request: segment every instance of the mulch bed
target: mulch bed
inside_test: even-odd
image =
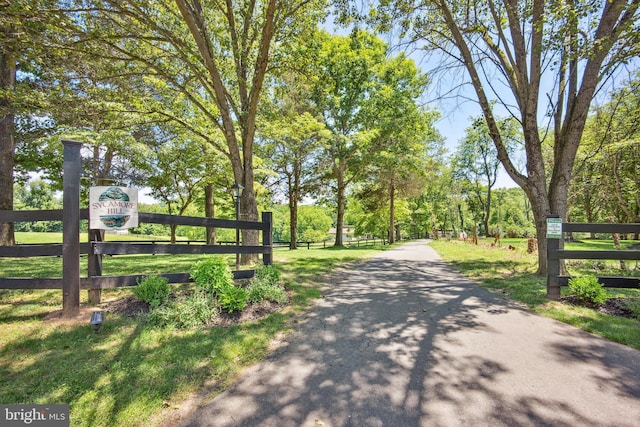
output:
[[[286,305],[273,303],[269,301],[262,301],[264,302],[253,304],[249,304],[240,312],[229,313],[223,310],[209,326],[217,326],[228,327],[236,324],[254,321],[262,318],[272,313],[282,310]],[[127,297],[122,299],[106,302],[101,304],[101,308],[107,312],[119,314],[129,318],[137,318],[149,312],[150,308],[149,304],[134,297]]]
[[[264,302],[247,305],[241,312],[226,313],[226,311],[222,311],[218,317],[209,325],[216,326],[228,327],[237,324],[258,320],[272,313],[282,310],[284,305],[273,303],[269,301],[262,301]]]
[[[627,308],[625,303],[630,300],[626,298],[612,298],[607,300],[604,304],[598,305],[583,302],[575,296],[566,296],[559,299],[562,302],[570,305],[587,307],[596,310],[601,313],[616,316],[628,318],[635,318],[632,312]]]
[[[147,303],[134,297],[126,297],[121,299],[106,302],[101,304],[101,307],[107,312],[120,314],[129,318],[135,318],[150,312],[150,305]]]

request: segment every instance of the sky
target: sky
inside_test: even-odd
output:
[[[436,123],[436,127],[440,133],[446,140],[445,145],[450,155],[455,150],[460,141],[464,138],[466,129],[471,123],[470,117],[478,117],[481,113],[479,106],[468,102],[461,106],[454,106],[440,105],[437,107],[440,111],[442,118]],[[494,188],[511,188],[518,186],[508,175],[501,165],[498,176]]]
[[[460,86],[461,82],[467,75],[456,75],[449,73],[440,73],[438,77],[434,76],[427,94],[422,101],[426,106],[437,109],[441,114],[442,118],[435,124],[440,134],[446,139],[445,145],[449,154],[453,153],[460,141],[464,138],[466,129],[472,123],[472,118],[480,116],[482,112],[479,105],[475,101],[475,94],[468,85],[456,91],[456,95],[443,100],[438,92],[443,93],[449,92],[451,88]],[[393,55],[402,51],[409,56],[424,73],[431,76],[434,69],[440,64],[437,57],[427,58],[424,53],[414,48],[408,49],[401,47],[394,41],[394,35],[390,34],[385,37],[385,41],[391,48]],[[517,187],[516,183],[510,178],[502,166],[500,166],[498,177],[494,188],[510,188]],[[323,26],[328,33],[340,35],[349,35],[352,30],[336,25],[333,21],[333,17],[329,16]]]
[[[457,90],[456,95],[446,99],[442,99],[441,93],[446,92],[452,88],[460,85],[459,76],[452,76],[448,73],[446,74],[440,73],[433,76],[433,80],[423,101],[427,107],[438,109],[442,118],[436,123],[436,127],[441,135],[445,138],[445,145],[450,155],[454,152],[466,133],[466,129],[471,125],[473,118],[481,117],[482,111],[479,105],[475,100],[475,93],[469,84]],[[494,188],[510,188],[517,187],[516,183],[510,178],[502,166],[500,166],[498,177]],[[432,67],[424,65],[421,70],[429,75]],[[413,53],[412,58],[420,67],[421,59]],[[507,110],[502,111],[497,114],[507,116]]]

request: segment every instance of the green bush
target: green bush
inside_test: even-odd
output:
[[[626,308],[631,311],[631,312],[636,319],[640,320],[640,299],[636,300],[634,300],[626,302]]]
[[[254,283],[256,281],[272,285],[277,285],[280,279],[280,271],[272,265],[261,265],[255,269]]]
[[[283,287],[279,285],[280,275],[280,271],[271,265],[269,266],[261,266],[256,268],[254,277],[251,283],[247,289],[249,302],[256,303],[266,300],[281,304],[287,302],[288,298]]]
[[[231,313],[235,311],[242,311],[246,307],[248,295],[246,289],[238,287],[232,285],[221,290],[218,294],[218,301],[221,307]]]
[[[217,298],[220,307],[231,313],[235,311],[240,311],[245,308],[247,301],[247,293],[245,289],[233,285],[233,275],[225,259],[221,257],[212,257],[208,259],[199,262],[191,269],[191,276],[199,288],[205,291],[212,296]]]
[[[135,297],[150,304],[152,308],[158,307],[166,301],[170,293],[170,289],[166,278],[159,276],[148,276],[137,282],[137,286],[133,290]]]
[[[190,273],[191,277],[195,282],[198,287],[204,290],[208,293],[215,296],[219,295],[221,291],[229,287],[233,287],[233,275],[226,261],[223,257],[215,256],[208,259],[197,262],[192,268]]]
[[[276,284],[272,284],[260,281],[255,281],[247,288],[248,298],[248,302],[255,303],[267,300],[275,303],[282,304],[288,302],[288,297],[283,287]]]
[[[162,327],[172,327],[182,329],[188,329],[200,327],[207,324],[219,314],[219,310],[212,297],[203,291],[196,291],[196,292],[178,301],[175,301],[152,310],[147,316],[147,322],[155,326]]]
[[[607,294],[601,283],[600,284],[595,276],[583,276],[581,277],[574,277],[570,278],[568,288],[570,293],[576,295],[583,303],[602,304],[607,300]]]

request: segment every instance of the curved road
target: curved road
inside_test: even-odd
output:
[[[351,271],[336,272],[328,282],[323,299],[309,312],[303,324],[287,337],[287,341],[262,362],[246,370],[237,383],[194,412],[183,422],[184,426],[524,426],[640,426],[640,352],[592,335],[562,323],[534,314],[509,303],[475,285],[447,266],[425,242],[419,240],[382,253]]]

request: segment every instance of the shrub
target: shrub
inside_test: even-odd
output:
[[[191,278],[195,281],[196,285],[211,295],[218,295],[222,290],[233,286],[233,275],[225,259],[221,257],[216,256],[208,259],[197,262],[190,271]]]
[[[600,284],[595,276],[584,276],[580,277],[574,277],[570,278],[568,288],[570,292],[578,297],[583,303],[601,304],[605,302],[607,298],[607,294],[602,285]]]
[[[281,304],[287,302],[288,298],[283,287],[279,286],[280,272],[279,270],[272,266],[261,266],[255,269],[255,275],[251,283],[247,289],[248,295],[248,300],[253,303],[260,302],[266,300]]]
[[[261,265],[255,269],[255,273],[254,282],[257,281],[268,284],[273,285],[277,285],[280,279],[280,271],[272,265]]]
[[[147,316],[147,322],[155,326],[162,327],[173,327],[181,329],[186,329],[199,327],[205,325],[218,315],[219,311],[213,299],[203,291],[196,291],[195,293],[186,297],[179,301],[175,301],[152,310]]]
[[[254,303],[260,302],[265,300],[280,304],[288,303],[288,298],[284,288],[276,284],[271,284],[260,281],[254,281],[247,289],[249,302]]]
[[[626,302],[625,306],[632,314],[636,319],[640,320],[640,299],[636,299],[638,300],[633,300]]]
[[[218,294],[218,301],[221,307],[231,313],[235,311],[242,311],[246,306],[248,294],[246,289],[238,287],[232,285],[221,290]]]
[[[189,328],[201,326],[210,322],[213,318],[219,314],[215,301],[208,295],[203,292],[195,292],[195,293],[186,298],[181,304],[177,304],[176,310],[177,318],[177,322],[180,327]]]
[[[134,295],[139,299],[148,303],[152,308],[156,308],[165,302],[169,296],[170,290],[167,279],[160,276],[147,276],[138,282],[137,286],[133,290]]]

